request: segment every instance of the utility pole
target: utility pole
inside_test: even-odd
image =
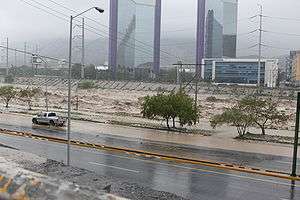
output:
[[[7,37],[6,42],[6,75],[8,75],[9,71],[9,40]]]
[[[263,12],[263,8],[261,4],[258,4],[259,8],[260,8],[259,15],[260,26],[259,27],[259,42],[258,46],[259,44],[258,61],[258,77],[257,86],[260,87],[261,83],[261,58],[262,42],[262,22]]]
[[[81,66],[81,79],[84,79],[85,73],[84,75],[85,60],[85,32],[84,28],[85,30],[85,25],[84,18],[82,18],[82,51]]]
[[[23,63],[25,67],[27,64],[26,56],[27,50],[27,44],[25,41],[24,46],[24,61],[23,59],[24,63]]]
[[[14,55],[14,64],[16,68],[17,66],[17,50],[15,48]]]
[[[292,171],[291,176],[296,176],[297,162],[297,154],[298,148],[299,134],[299,130],[300,110],[300,92],[298,92],[297,96],[297,100],[296,117],[295,129],[294,144],[293,156]]]
[[[183,69],[182,65],[182,61],[178,61],[177,66],[176,64],[177,68],[177,84],[180,84],[180,91],[182,88],[182,76],[181,78],[182,72],[182,67]]]
[[[176,84],[179,85],[180,84],[179,71],[179,67],[180,66],[176,65]]]
[[[195,110],[197,110],[198,104],[197,105],[198,101],[198,88],[199,74],[197,73],[201,70],[198,71],[197,69],[198,65],[196,63],[195,68],[195,74],[196,72],[195,77],[196,75],[195,80],[196,78],[195,83]]]

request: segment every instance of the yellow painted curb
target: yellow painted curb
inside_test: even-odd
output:
[[[266,176],[284,179],[296,181],[300,181],[300,176],[293,177],[289,174],[285,172],[256,168],[240,166],[232,164],[227,163],[217,162],[206,160],[199,160],[191,158],[186,158],[170,155],[159,154],[157,153],[120,147],[116,147],[90,143],[80,141],[72,140],[70,142],[71,145],[89,148],[104,150],[119,152],[123,153],[132,154],[138,156],[143,156],[147,158],[152,157],[159,159],[177,162],[181,163],[185,163],[204,166],[220,169],[256,174]],[[25,137],[37,140],[45,140],[49,141],[63,144],[67,144],[68,142],[66,139],[34,134],[25,132],[12,131],[4,129],[0,129],[0,133],[3,134],[21,137]]]

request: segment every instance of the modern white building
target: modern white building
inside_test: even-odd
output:
[[[201,75],[202,79],[218,84],[227,84],[250,85],[258,85],[258,59],[236,59],[214,58],[210,59],[202,59],[202,66]],[[278,59],[262,59],[261,61],[260,80],[260,84],[266,87],[276,87],[278,78]]]

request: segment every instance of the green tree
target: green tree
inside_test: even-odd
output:
[[[227,124],[236,126],[240,136],[244,135],[248,127],[256,125],[256,126],[260,127],[262,135],[265,135],[266,128],[270,127],[274,124],[282,124],[287,123],[288,117],[285,113],[278,110],[278,104],[270,99],[265,99],[254,97],[246,97],[239,101],[236,105],[231,108],[227,109],[220,115],[215,115],[211,120],[211,126],[215,128],[217,125]]]
[[[75,65],[72,65],[71,73],[72,79],[80,79],[81,77],[81,66],[82,68],[81,64],[77,63],[73,64]]]
[[[85,66],[84,72],[85,78],[88,79],[96,79],[97,71],[95,65],[91,64],[89,65],[86,67]]]
[[[222,114],[215,115],[210,121],[211,126],[214,128],[215,128],[224,124],[232,125],[236,127],[238,132],[239,136],[243,136],[246,132],[249,126],[251,126],[253,123],[252,118],[248,115],[240,108],[238,106],[234,106],[234,107],[226,109]]]
[[[285,113],[278,110],[278,103],[274,101],[271,99],[265,99],[252,97],[248,97],[243,99],[238,103],[243,110],[245,114],[249,116],[256,125],[260,127],[263,136],[264,134],[265,136],[265,129],[269,127],[274,124],[284,124],[288,121],[288,117]]]
[[[15,99],[15,97],[17,93],[16,89],[12,86],[3,86],[1,87],[0,88],[0,95],[1,99],[5,102],[5,107],[7,108],[9,107],[9,103],[14,97]]]
[[[190,126],[193,124],[196,124],[199,120],[199,114],[200,114],[198,106],[197,109],[194,104],[194,99],[192,98],[188,95],[184,93],[178,93],[181,107],[180,108],[178,114],[179,121],[181,126],[186,125],[186,124]]]
[[[186,124],[191,125],[198,121],[199,115],[198,109],[196,109],[193,103],[193,99],[186,94],[182,91],[175,93],[165,94],[161,93],[154,96],[146,96],[142,104],[142,112],[143,116],[152,119],[156,117],[161,117],[166,120],[167,126],[170,130],[169,120],[172,119],[173,124],[173,128],[176,128],[175,120],[178,118],[181,126],[186,125]]]
[[[5,80],[4,81],[5,83],[9,83],[10,84],[14,82],[14,78],[12,74],[8,74],[10,75],[5,76]]]
[[[29,111],[30,110],[32,109],[32,99],[36,96],[41,92],[40,89],[36,88],[31,88],[33,89],[27,88],[26,89],[22,89],[19,93],[19,98],[27,103]]]

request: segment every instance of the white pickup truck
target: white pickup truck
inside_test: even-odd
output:
[[[42,124],[54,126],[64,126],[66,121],[66,119],[57,115],[56,113],[52,112],[43,112],[32,118],[32,123],[35,124]]]

